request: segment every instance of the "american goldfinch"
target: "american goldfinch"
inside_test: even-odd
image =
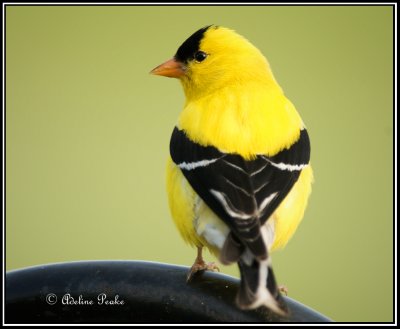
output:
[[[292,236],[302,219],[311,190],[313,177],[310,163],[310,142],[306,128],[294,106],[286,97],[274,77],[266,59],[259,50],[243,37],[230,29],[213,25],[199,29],[178,48],[174,57],[151,71],[155,75],[178,78],[182,84],[186,100],[170,141],[170,156],[167,166],[167,189],[171,213],[177,227],[184,240],[198,249],[197,258],[188,275],[189,281],[197,270],[216,269],[215,263],[206,264],[202,257],[202,248],[207,247],[224,264],[238,263],[242,282],[235,302],[242,309],[253,309],[263,306],[283,315],[284,308],[271,266],[270,251],[285,245]]]

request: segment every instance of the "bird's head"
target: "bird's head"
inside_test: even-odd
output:
[[[264,83],[275,85],[275,81],[266,59],[259,50],[243,37],[230,29],[214,25],[210,25],[200,29],[190,36],[178,49],[174,57],[151,71],[152,74],[176,78],[180,79],[187,98],[189,99],[207,95],[220,89],[232,85],[236,86],[247,85],[252,82],[257,83]]]

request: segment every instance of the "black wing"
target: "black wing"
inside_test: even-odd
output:
[[[203,200],[230,228],[233,239],[243,247],[247,246],[258,259],[265,259],[267,255],[267,250],[261,235],[260,228],[272,214],[291,189],[297,180],[303,167],[308,164],[310,156],[310,144],[306,129],[301,130],[300,137],[296,143],[274,156],[270,157],[259,155],[253,160],[246,160],[237,154],[224,153],[211,146],[202,146],[190,140],[184,132],[175,127],[171,138],[170,149],[172,160],[181,170],[192,187]]]

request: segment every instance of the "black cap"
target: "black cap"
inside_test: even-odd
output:
[[[200,29],[194,33],[178,48],[177,52],[174,57],[178,61],[186,63],[194,58],[195,53],[200,50],[199,49],[200,43],[203,38],[205,33],[212,25],[207,26]],[[216,26],[213,27],[217,28]]]

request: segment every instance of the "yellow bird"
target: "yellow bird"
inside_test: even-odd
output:
[[[266,59],[259,50],[243,37],[230,29],[211,24],[199,30],[189,37],[178,49],[174,57],[151,71],[155,75],[178,78],[182,84],[186,101],[170,140],[170,156],[167,166],[167,188],[171,213],[177,227],[184,240],[198,249],[198,255],[188,275],[189,281],[197,271],[218,269],[214,263],[205,263],[202,257],[202,248],[207,247],[224,264],[238,263],[242,282],[235,302],[242,309],[252,309],[264,306],[282,315],[285,308],[280,296],[271,266],[270,251],[285,245],[292,236],[302,219],[311,190],[313,177],[310,163],[310,142],[304,123],[293,105],[286,97],[274,77]]]

